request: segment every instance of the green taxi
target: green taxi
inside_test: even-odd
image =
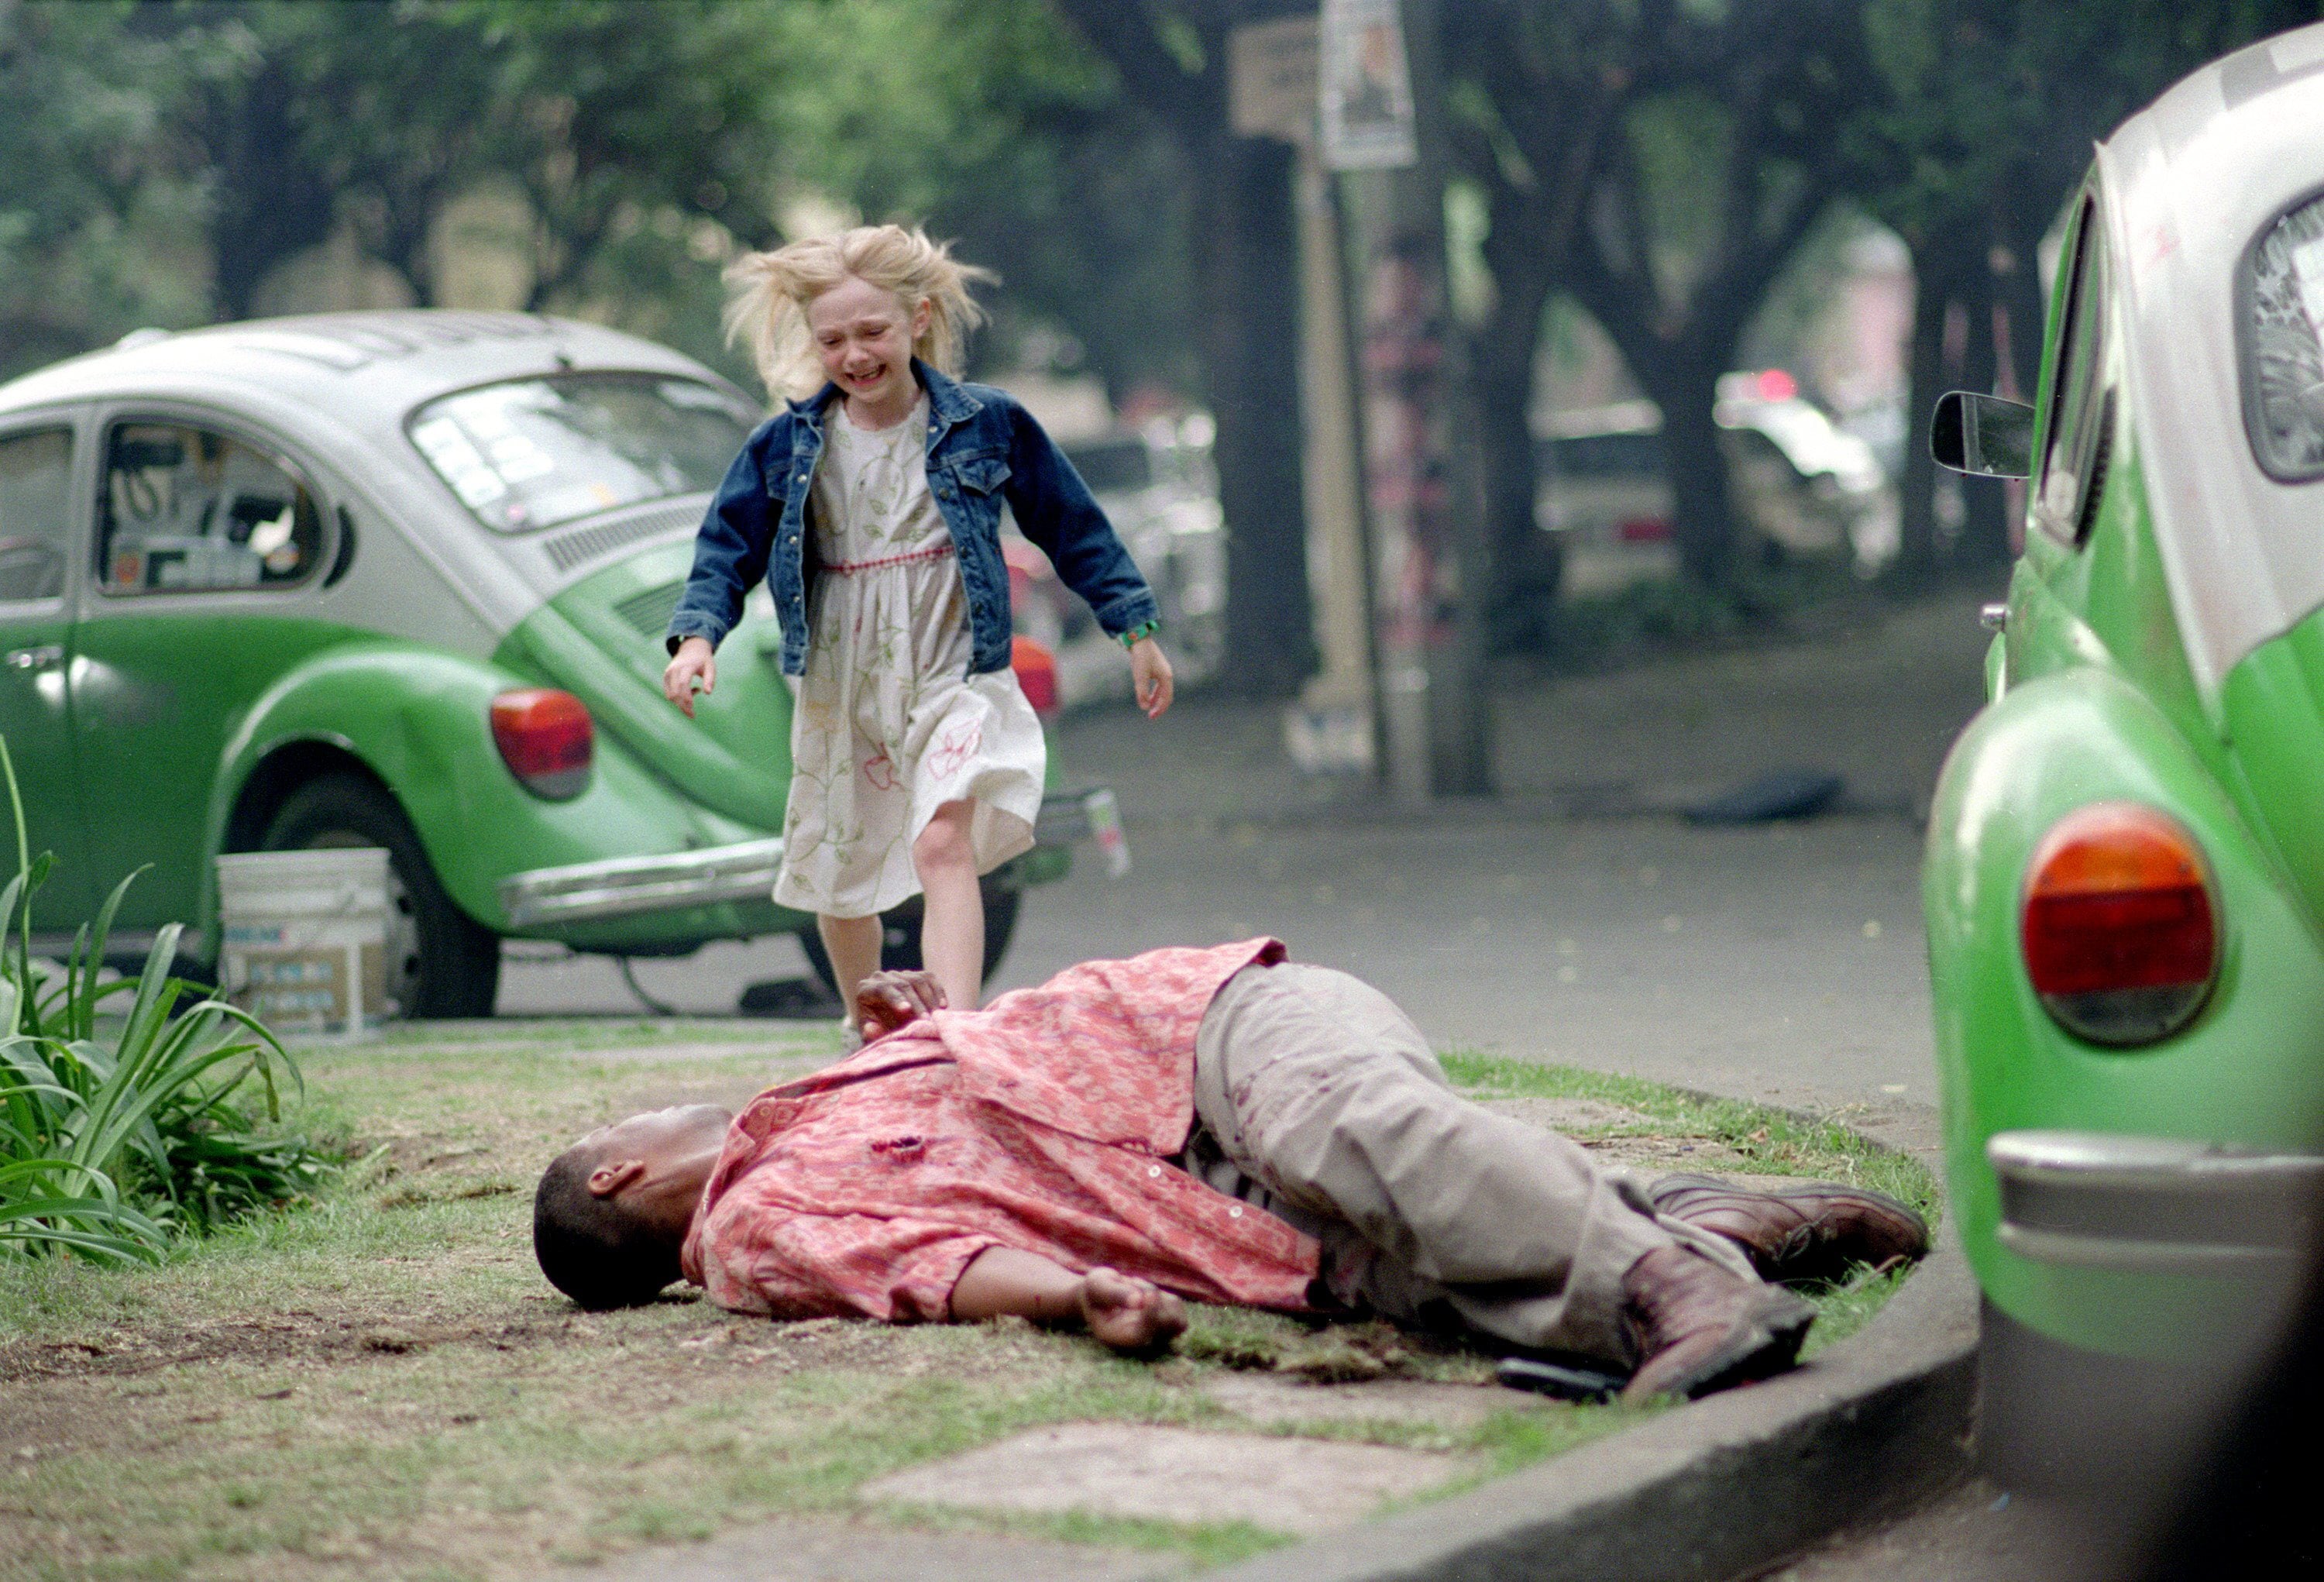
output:
[[[121,914],[126,945],[171,920],[195,924],[196,955],[216,956],[217,853],[341,845],[383,846],[391,856],[388,996],[406,1016],[489,1015],[505,938],[623,956],[684,955],[707,941],[813,930],[813,920],[771,903],[788,782],[790,694],[777,668],[778,627],[761,593],[729,644],[720,686],[690,722],[661,698],[661,633],[681,591],[705,502],[761,413],[733,385],[674,351],[604,328],[523,314],[407,311],[329,315],[154,333],[0,384],[0,723],[22,782],[32,848],[57,854],[35,925],[68,931],[88,919],[120,876],[145,866]],[[1070,840],[1089,832],[1079,799],[1052,796],[1034,850],[988,881],[990,956],[1004,948],[1022,887],[1064,875]],[[890,943],[909,951],[912,918],[891,917]]]
[[[2195,72],[2101,145],[2064,233],[2035,407],[1959,393],[1939,405],[1932,442],[1939,462],[1970,474],[2028,478],[2024,541],[1987,663],[1988,701],[1946,762],[1930,818],[1923,887],[1951,1201],[1985,1300],[1986,1432],[2038,1438],[2067,1457],[2101,1448],[2116,1424],[2163,1419],[2265,1343],[2324,1205],[2324,25],[2291,32]]]

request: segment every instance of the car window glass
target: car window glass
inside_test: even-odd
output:
[[[2102,328],[2105,318],[2106,272],[2104,239],[2094,204],[2086,199],[2075,226],[2073,266],[2066,282],[2062,325],[2049,393],[2049,425],[2034,495],[2034,513],[2051,532],[2070,541],[2078,539],[2099,423],[2098,382],[2102,367]]]
[[[67,563],[71,454],[71,431],[60,428],[0,437],[0,603],[55,599],[62,594]]]
[[[116,425],[109,437],[101,507],[99,570],[102,589],[111,595],[260,588],[300,584],[314,572],[321,549],[321,519],[310,494],[281,464],[237,439],[191,424],[137,421]]]
[[[410,437],[429,465],[484,525],[512,532],[550,526],[614,508],[716,487],[747,438],[755,414],[722,390],[697,381],[630,375],[576,374],[501,384],[443,397],[419,409],[410,421]]]
[[[2324,476],[2324,195],[2292,208],[2264,231],[2245,262],[2241,344],[2246,424],[2251,444],[2263,468],[2282,481],[2295,482]]]
[[[1660,433],[1649,430],[1612,432],[1560,437],[1543,442],[1543,459],[1548,471],[1565,477],[1626,476],[1653,476],[1664,470]]]

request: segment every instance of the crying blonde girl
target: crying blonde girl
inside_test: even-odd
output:
[[[700,527],[689,581],[668,629],[665,692],[686,713],[715,684],[715,652],[754,585],[766,581],[782,629],[781,671],[796,681],[790,789],[775,902],[814,912],[845,1005],[881,964],[881,911],[923,893],[922,957],[948,1005],[971,1010],[980,1003],[985,939],[980,876],[1030,847],[1046,772],[1045,736],[1012,671],[1009,585],[999,537],[1002,505],[1130,656],[1139,706],[1157,718],[1172,701],[1172,671],[1154,635],[1159,623],[1152,592],[1082,479],[1032,417],[1005,392],[959,378],[964,336],[983,318],[968,288],[989,277],[915,228],[862,227],[744,256],[729,268],[728,334],[749,346],[779,412],[748,438]]]

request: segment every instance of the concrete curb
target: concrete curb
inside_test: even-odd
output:
[[[1207,1575],[1216,1582],[1724,1582],[1775,1562],[1844,1526],[1904,1509],[1966,1475],[1978,1334],[1977,1288],[1949,1220],[1931,1257],[1862,1331],[1785,1377],[1707,1399],[1461,1496]]]

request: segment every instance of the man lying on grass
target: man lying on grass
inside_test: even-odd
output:
[[[1499,1346],[1587,1356],[1630,1374],[1628,1396],[1694,1395],[1789,1367],[1814,1310],[1769,1281],[1813,1278],[1926,1250],[1926,1226],[1908,1207],[1879,1194],[1804,1181],[1757,1191],[1694,1176],[1646,1184],[1599,1165],[1576,1143],[1471,1104],[1452,1091],[1419,1032],[1387,997],[1344,973],[1286,962],[1280,943],[1265,940],[1084,964],[974,1012],[951,1012],[928,974],[890,971],[865,981],[857,1005],[866,1046],[835,1067],[762,1093],[737,1116],[707,1106],[643,1114],[587,1134],[549,1165],[536,1194],[535,1252],[549,1280],[586,1309],[641,1303],[682,1277],[729,1309],[784,1318],[847,1314],[896,1321],[975,1320],[1002,1315],[1085,1328],[1104,1345],[1133,1354],[1165,1347],[1186,1325],[1181,1298],[1297,1312],[1374,1313],[1408,1325],[1464,1324]]]

